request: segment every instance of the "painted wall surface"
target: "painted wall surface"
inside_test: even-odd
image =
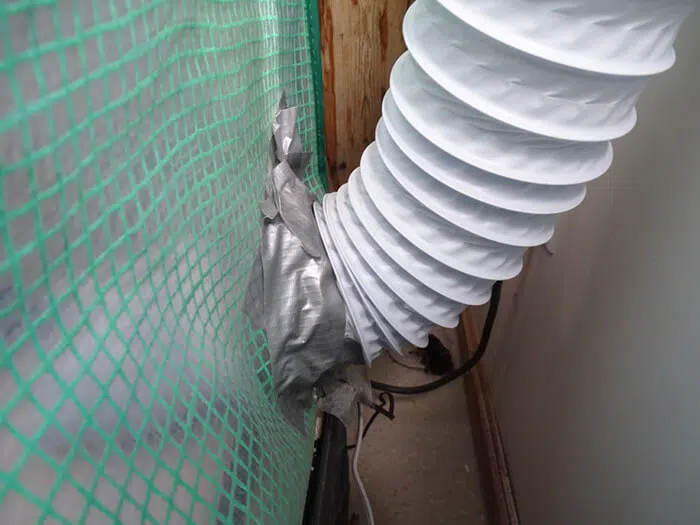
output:
[[[697,525],[700,521],[700,12],[684,25],[677,44],[677,63],[671,70],[652,80],[638,105],[638,124],[631,134],[615,143],[615,161],[608,175],[591,185],[584,205],[560,221],[551,256],[542,248],[534,249],[529,274],[514,301],[513,290],[505,300],[516,304],[510,316],[499,327],[489,368],[494,397],[523,525]]]

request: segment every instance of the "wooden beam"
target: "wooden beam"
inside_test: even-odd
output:
[[[366,146],[374,140],[374,132],[381,113],[382,99],[389,86],[389,73],[394,62],[405,50],[401,29],[402,18],[412,0],[319,0],[319,11],[324,90],[324,117],[329,185],[332,191],[346,181],[352,171],[359,166],[360,157]]]
[[[333,13],[331,6],[331,0],[319,0],[318,5],[319,14],[321,55],[323,82],[324,114],[324,125],[325,135],[327,172],[330,191],[336,191],[338,187],[336,172],[337,160],[336,116],[335,75],[334,28]]]

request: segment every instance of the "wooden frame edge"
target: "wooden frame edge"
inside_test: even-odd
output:
[[[482,363],[478,363],[464,378],[469,410],[469,417],[480,470],[489,519],[491,525],[519,525],[519,518],[499,428],[492,403],[485,371]],[[458,331],[461,357],[464,361],[468,355],[468,348],[476,349],[479,341],[479,334],[473,314],[467,308],[461,316]]]
[[[325,160],[326,175],[329,191],[336,191],[340,184],[337,174],[337,140],[335,66],[334,33],[333,13],[330,0],[317,0],[317,4],[319,24],[319,31],[323,100],[323,117],[325,138],[325,152],[323,153]]]

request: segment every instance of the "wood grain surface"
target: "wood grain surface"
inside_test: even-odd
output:
[[[374,140],[374,131],[381,113],[382,99],[388,88],[391,67],[395,61],[405,50],[401,29],[402,18],[412,0],[319,0],[324,91],[324,100],[327,162],[329,169],[329,182],[332,191],[346,181],[350,174],[359,164],[361,155],[366,146]]]

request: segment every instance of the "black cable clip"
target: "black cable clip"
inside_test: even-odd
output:
[[[380,414],[386,417],[391,420],[395,419],[395,401],[394,397],[391,393],[387,392],[381,392],[378,397],[379,399],[379,403],[375,403],[373,407],[375,414]],[[385,408],[388,404],[389,406],[388,410]],[[376,418],[376,415],[372,416]]]

